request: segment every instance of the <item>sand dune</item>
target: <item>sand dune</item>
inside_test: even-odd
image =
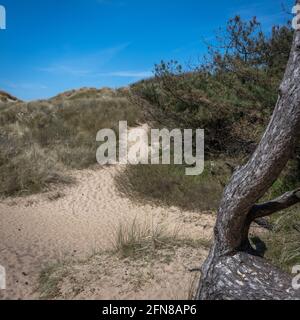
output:
[[[56,261],[71,259],[77,261],[97,252],[101,252],[111,248],[111,242],[116,225],[121,221],[135,218],[141,221],[148,219],[158,224],[166,224],[171,228],[179,226],[182,233],[197,238],[202,237],[208,240],[211,236],[214,219],[212,215],[181,211],[177,208],[165,208],[147,205],[138,205],[119,195],[114,184],[114,176],[123,168],[118,166],[102,168],[97,167],[72,173],[78,183],[70,187],[59,188],[47,193],[26,197],[3,200],[0,204],[0,264],[6,268],[7,276],[7,290],[0,292],[0,298],[7,299],[37,299],[41,296],[37,290],[39,274],[43,268]],[[180,272],[168,272],[168,282],[170,286],[164,289],[155,282],[146,285],[148,294],[130,292],[130,286],[124,291],[124,283],[119,283],[119,287],[123,287],[123,296],[120,290],[116,290],[116,276],[108,277],[105,283],[106,291],[101,294],[96,289],[90,297],[87,291],[80,297],[97,299],[108,298],[149,298],[149,291],[152,298],[169,297],[168,292],[174,292],[177,286],[178,278],[186,277],[186,284],[191,275],[184,265],[185,259],[182,250],[176,262],[177,268],[179,265]],[[194,259],[194,263],[200,262],[207,253],[200,248]],[[115,270],[122,272],[122,263],[118,262]],[[154,268],[160,268],[158,263]]]

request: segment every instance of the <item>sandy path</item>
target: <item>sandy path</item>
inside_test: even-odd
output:
[[[7,278],[7,290],[0,292],[0,298],[11,299],[24,299],[39,298],[36,289],[38,276],[42,268],[46,265],[56,260],[70,258],[79,259],[100,251],[110,248],[113,231],[120,221],[137,217],[141,219],[152,219],[158,223],[167,223],[170,227],[178,226],[191,236],[210,238],[214,220],[212,216],[206,214],[202,215],[190,212],[183,212],[177,208],[165,208],[134,204],[129,200],[119,195],[114,184],[114,177],[121,168],[117,167],[108,167],[80,171],[72,173],[79,183],[70,187],[66,187],[58,190],[65,195],[53,202],[48,197],[56,193],[36,195],[24,198],[8,199],[0,203],[0,264],[6,268]]]

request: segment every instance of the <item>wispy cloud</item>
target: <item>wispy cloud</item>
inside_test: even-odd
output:
[[[62,65],[55,65],[55,64],[49,67],[39,68],[38,67],[38,71],[40,71],[55,74],[61,74],[73,76],[81,76],[90,74],[90,71],[88,70],[76,69],[78,68],[70,66]]]
[[[44,72],[49,73],[55,75],[74,77],[87,78],[91,79],[107,77],[126,78],[133,78],[137,79],[150,77],[153,75],[151,71],[147,70],[128,70],[106,71],[102,71],[103,69],[107,69],[107,66],[111,60],[119,54],[129,46],[129,43],[125,43],[111,48],[107,48],[95,53],[89,54],[82,56],[74,58],[64,59],[57,62],[53,63],[46,67],[42,67],[38,68],[38,72]]]
[[[45,72],[57,75],[78,76],[89,76],[101,71],[101,69],[130,45],[130,43],[125,43],[112,47],[103,49],[97,52],[89,54],[73,57],[62,59],[52,63],[48,66],[36,68],[41,72]]]
[[[153,73],[149,71],[116,71],[114,72],[99,73],[95,74],[95,76],[108,77],[117,77],[134,78],[147,78],[153,76]]]

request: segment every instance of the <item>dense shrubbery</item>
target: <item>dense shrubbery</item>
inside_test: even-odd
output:
[[[248,154],[258,141],[276,102],[278,89],[288,59],[292,38],[292,29],[288,26],[273,28],[271,36],[266,36],[260,29],[260,24],[254,19],[247,23],[237,17],[229,21],[224,35],[219,37],[216,45],[210,47],[208,61],[192,70],[187,70],[175,61],[157,65],[155,78],[138,83],[133,86],[136,101],[147,110],[150,118],[164,126],[172,127],[205,128],[206,132],[206,153],[215,156],[221,153],[232,156],[242,153]]]

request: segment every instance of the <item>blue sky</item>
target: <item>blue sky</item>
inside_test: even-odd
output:
[[[0,30],[0,89],[7,91],[22,99],[29,100],[49,97],[66,90],[85,86],[94,87],[117,87],[127,85],[152,74],[154,64],[164,60],[176,59],[184,63],[195,61],[205,53],[204,39],[211,41],[215,31],[231,17],[238,13],[246,19],[256,15],[268,31],[272,24],[285,22],[287,15],[282,11],[281,3],[291,10],[293,0],[231,0],[202,1],[198,0],[36,0],[0,0],[0,5],[5,6],[7,17],[7,30]]]

